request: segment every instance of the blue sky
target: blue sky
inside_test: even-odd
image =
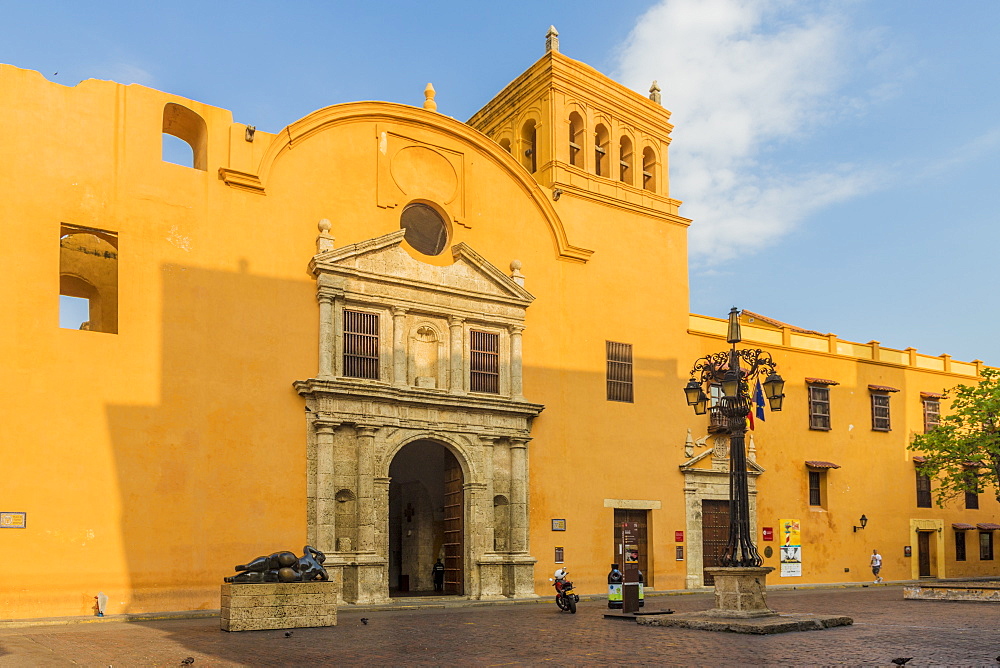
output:
[[[1000,174],[1000,3],[995,0],[836,0],[817,2],[782,0],[710,0],[534,2],[190,2],[168,3],[0,2],[0,61],[42,72],[48,79],[71,86],[87,77],[139,83],[232,110],[235,119],[272,132],[328,104],[373,99],[420,105],[425,83],[434,82],[440,112],[464,120],[541,55],[548,25],[558,27],[563,52],[644,93],[657,78],[676,127],[671,152],[672,195],[685,202],[681,213],[691,218],[691,310],[721,317],[734,305],[854,341],[878,340],[885,346],[1000,364],[1000,342],[990,328],[1000,325],[995,303],[1000,218],[993,200]]]

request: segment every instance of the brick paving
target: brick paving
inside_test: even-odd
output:
[[[634,666],[787,666],[832,665],[890,666],[894,657],[914,657],[908,666],[997,666],[1000,653],[1000,607],[991,603],[903,600],[901,587],[769,591],[769,604],[780,612],[844,614],[854,617],[855,625],[819,631],[758,636],[651,627],[602,618],[607,609],[605,601],[582,601],[577,615],[561,613],[550,599],[532,604],[477,606],[462,605],[412,610],[360,610],[342,607],[338,627],[297,630],[287,639],[282,631],[220,632],[218,618],[152,621],[137,623],[96,623],[0,629],[0,666],[79,666],[116,667],[179,666],[186,657],[194,657],[194,667],[219,666],[432,665],[441,666],[591,665]],[[647,598],[647,608],[691,611],[711,608],[711,594]]]

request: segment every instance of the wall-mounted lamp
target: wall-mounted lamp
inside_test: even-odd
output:
[[[866,526],[868,522],[868,518],[863,514],[860,518],[860,526],[852,526],[855,533],[859,528],[863,530]]]

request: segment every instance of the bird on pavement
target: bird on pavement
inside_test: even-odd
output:
[[[287,637],[291,637],[293,634],[293,632],[292,631],[288,631],[283,635],[287,638]]]
[[[367,625],[369,621],[369,619],[364,617],[359,620],[365,625]]]
[[[192,657],[188,657],[183,660],[182,659],[181,665],[192,665],[195,661],[196,660]]]
[[[898,666],[902,666],[909,662],[913,657],[898,657],[891,660],[892,663]]]

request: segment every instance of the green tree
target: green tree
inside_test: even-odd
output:
[[[973,385],[958,385],[949,392],[951,402],[949,413],[941,417],[940,424],[928,433],[915,435],[908,448],[925,456],[925,461],[917,464],[917,471],[935,480],[938,505],[965,492],[980,492],[991,486],[1000,502],[1000,370],[987,368],[982,371],[980,383]]]

